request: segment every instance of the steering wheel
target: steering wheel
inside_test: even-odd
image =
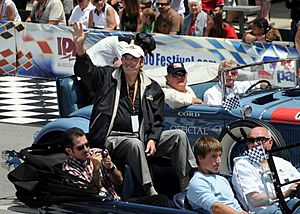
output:
[[[271,88],[272,86],[272,84],[267,80],[260,80],[250,86],[246,91],[245,93],[248,93],[254,89],[252,88],[255,88],[258,84],[263,83],[267,83],[267,88]]]

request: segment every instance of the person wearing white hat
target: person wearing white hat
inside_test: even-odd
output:
[[[110,153],[113,160],[117,159],[130,166],[139,184],[142,185],[147,195],[156,195],[157,193],[153,185],[147,159],[151,157],[170,157],[171,163],[175,172],[179,178],[181,190],[187,189],[189,180],[189,173],[191,169],[197,167],[193,153],[185,132],[181,130],[171,130],[163,131],[164,99],[164,94],[158,83],[146,76],[142,70],[144,63],[144,52],[140,46],[130,44],[122,50],[122,67],[116,68],[109,66],[100,67],[94,65],[89,57],[85,52],[83,45],[87,35],[82,29],[82,24],[79,23],[74,25],[73,36],[76,48],[77,54],[74,70],[75,75],[79,76],[87,86],[94,94],[94,104],[90,120],[89,138],[91,147],[106,148]]]

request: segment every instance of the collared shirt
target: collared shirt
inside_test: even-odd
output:
[[[204,98],[203,100],[205,104],[210,105],[222,105],[222,91],[221,84],[219,81],[219,83],[208,89],[204,94]],[[235,81],[232,89],[227,87],[226,88],[226,94],[228,95],[232,93],[237,94],[241,94],[246,92],[246,91],[249,87],[257,82],[257,80],[253,80],[255,81]],[[257,87],[259,88],[260,86],[258,85]]]
[[[124,72],[122,72],[121,82],[122,80],[121,86],[119,103],[117,112],[112,130],[115,131],[133,133],[133,125],[132,116],[137,115],[139,120],[139,127],[140,127],[143,115],[142,116],[141,101],[141,97],[140,92],[141,94],[140,85],[140,81],[139,77],[138,80],[136,92],[134,96],[135,88],[135,86],[130,87],[127,85]]]
[[[234,166],[232,179],[232,183],[234,188],[236,192],[237,197],[241,203],[251,211],[256,213],[261,210],[266,208],[269,206],[263,206],[255,207],[250,204],[245,200],[245,196],[250,193],[255,192],[266,194],[266,188],[269,193],[275,193],[273,184],[267,179],[264,186],[262,179],[262,173],[267,169],[262,167],[262,165],[256,164],[251,164],[248,157],[243,156],[238,158]],[[300,174],[296,168],[289,162],[281,158],[274,156],[273,158],[280,181],[280,183],[284,183],[295,180],[300,178]],[[281,189],[283,192],[290,188],[291,184],[287,184],[289,185],[282,186]]]
[[[73,10],[68,22],[70,24],[68,25],[75,23],[73,22],[78,22],[82,23],[83,27],[86,28],[87,28],[89,19],[89,14],[91,10],[95,8],[95,5],[94,7],[91,3],[83,10],[82,11],[78,4]]]
[[[93,167],[92,161],[88,160],[84,162],[79,161],[69,156],[67,160],[63,163],[62,169],[70,174],[78,177],[88,182],[92,182],[94,166]],[[100,181],[102,186],[100,189],[99,195],[109,197],[116,200],[120,200],[120,198],[117,194],[116,192],[113,184],[107,173],[107,169],[106,171],[102,165],[99,171],[100,175]]]
[[[42,23],[47,23],[50,21],[58,21],[58,25],[66,25],[66,22],[64,9],[61,0],[46,0],[41,4],[36,1],[35,2],[32,9],[30,16],[31,17],[33,22]]]
[[[93,171],[94,168],[92,162],[91,162],[88,160],[84,162],[81,162],[69,156],[67,160],[63,163],[63,170],[67,172],[72,175],[76,176],[88,182],[90,182],[92,181]]]
[[[180,92],[168,85],[166,87],[162,88],[165,94],[165,103],[169,105],[170,107],[174,109],[190,105],[192,104],[192,99],[197,97],[191,87],[187,86],[186,87],[187,92]]]

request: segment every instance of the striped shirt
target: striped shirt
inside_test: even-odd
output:
[[[92,182],[93,174],[94,167],[92,161],[88,160],[84,162],[79,161],[70,156],[69,156],[67,160],[64,162],[62,167],[64,172],[65,171],[70,174],[78,177],[88,182]],[[108,197],[116,200],[120,200],[121,199],[116,192],[113,183],[110,178],[108,174],[106,169],[101,165],[101,167],[99,171],[101,185],[102,185],[100,189],[99,195]]]

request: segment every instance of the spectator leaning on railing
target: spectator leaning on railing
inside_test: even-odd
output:
[[[86,28],[87,28],[89,19],[89,14],[91,10],[95,8],[96,7],[91,4],[90,0],[77,0],[78,5],[73,9],[71,16],[68,22],[69,25],[71,25],[76,22],[78,22],[82,23],[83,27]]]
[[[156,5],[157,8],[159,12],[160,13],[155,22],[154,31],[154,32],[158,33],[169,34],[179,34],[181,30],[182,20],[182,16],[179,15],[176,11],[171,8],[172,2],[171,0],[157,0]]]
[[[119,13],[120,19],[120,23],[119,27],[121,31],[127,31],[136,32],[140,32],[142,29],[142,15],[140,9],[138,0],[122,0],[123,7],[120,11]]]
[[[202,10],[202,1],[200,0],[188,0],[189,13],[184,19],[181,34],[184,35],[199,36],[203,36],[205,27],[206,27],[207,14]]]
[[[221,38],[236,39],[238,39],[238,37],[233,26],[225,22],[222,17],[222,13],[216,10],[213,10],[209,12],[207,16],[207,24],[206,29],[204,33],[204,36]]]
[[[1,0],[0,3],[0,10],[1,8],[0,15],[0,20],[5,21],[21,21],[21,18],[16,7],[15,3],[11,0]]]
[[[93,4],[96,8],[90,11],[88,28],[94,28],[101,29],[112,30],[116,29],[117,25],[117,20],[119,20],[119,17],[117,13],[112,6],[110,6],[107,2],[106,4],[106,0],[92,0]]]
[[[61,0],[38,0],[34,2],[30,15],[26,20],[27,22],[31,22],[47,24],[62,25],[66,25],[66,22],[64,10]]]
[[[281,41],[282,39],[280,34],[278,30],[276,29],[271,25],[270,26],[267,20],[263,18],[258,18],[260,19],[257,19],[252,23],[251,32],[248,32],[244,34],[242,39],[243,39],[244,42],[250,42],[257,41],[264,42]]]

